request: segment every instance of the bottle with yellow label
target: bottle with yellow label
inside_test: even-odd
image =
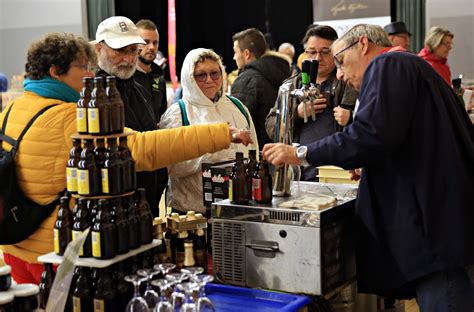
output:
[[[84,147],[81,153],[81,158],[78,164],[77,172],[78,176],[78,195],[87,195],[92,196],[101,194],[101,180],[100,171],[97,165],[95,160],[94,145],[92,139],[84,139]]]
[[[106,135],[111,133],[110,128],[110,104],[104,86],[104,77],[94,77],[94,88],[91,95],[91,99],[88,105],[87,110],[88,130],[89,134],[102,135]]]
[[[58,212],[56,221],[54,227],[54,252],[58,255],[62,256],[65,251],[67,246],[72,239],[72,228],[73,222],[72,213],[69,208],[69,198],[65,196],[60,198],[60,206]]]
[[[116,256],[117,252],[117,235],[116,228],[114,224],[110,222],[109,211],[109,201],[105,199],[100,199],[98,205],[98,211],[96,216],[95,221],[92,227],[92,254],[94,258],[101,259],[110,259]]]
[[[70,193],[74,194],[78,192],[77,166],[80,160],[81,153],[82,149],[81,144],[81,139],[73,139],[73,146],[70,151],[70,154],[66,169],[67,175],[67,189]]]
[[[87,111],[88,104],[91,99],[91,94],[94,87],[94,82],[92,78],[88,77],[84,77],[82,81],[83,82],[83,86],[82,90],[80,94],[80,98],[77,104],[76,113],[76,117],[77,129],[78,133],[83,134],[88,134]]]
[[[98,277],[96,286],[93,298],[94,312],[112,312],[119,311],[118,302],[116,296],[117,294],[113,280],[107,268],[101,269],[98,273]]]
[[[73,312],[84,312],[93,311],[93,293],[91,289],[90,270],[86,267],[77,267],[79,272],[76,280],[74,289],[72,291],[72,308]]]
[[[87,200],[83,198],[78,198],[76,202],[73,219],[74,222],[72,228],[72,240],[76,239],[85,230],[92,225],[91,222],[90,213],[87,207]],[[91,235],[90,232],[79,253],[79,257],[92,257],[92,252]]]
[[[107,138],[107,145],[106,156],[104,164],[101,168],[102,185],[102,189],[103,193],[113,195],[117,195],[124,192],[123,185],[123,163],[120,155],[118,149],[117,142],[116,138]]]

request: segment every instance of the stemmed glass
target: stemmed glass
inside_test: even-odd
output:
[[[205,271],[204,270],[202,267],[186,267],[181,269],[181,272],[184,273],[188,274],[191,278],[196,275],[201,274]]]
[[[147,277],[147,285],[146,290],[143,296],[143,297],[147,303],[150,310],[153,310],[156,305],[160,300],[159,296],[156,292],[156,291],[152,289],[151,284],[151,279],[152,281],[154,275],[158,274],[162,271],[158,270],[152,269],[143,269],[137,271],[137,274],[143,277]]]
[[[205,289],[208,282],[212,282],[214,278],[212,275],[205,274],[201,274],[192,277],[193,282],[197,283],[199,287],[199,298],[196,303],[196,311],[216,311],[215,308],[214,304],[212,302],[206,295]]]
[[[183,304],[185,299],[185,295],[181,292],[177,286],[184,281],[190,277],[187,273],[182,272],[180,273],[171,273],[166,275],[165,278],[171,283],[175,286],[174,289],[172,296],[172,304],[175,309],[175,310],[179,310]]]
[[[163,264],[158,264],[154,266],[155,271],[156,270],[160,270],[162,272],[163,276],[163,277],[168,274],[177,267],[176,266],[176,265],[172,263],[161,263]]]
[[[156,306],[154,312],[172,312],[174,311],[173,306],[170,302],[170,298],[172,291],[172,283],[171,283],[165,279],[160,279],[151,281],[152,285],[159,288],[160,290],[160,301]]]
[[[141,297],[140,292],[140,285],[142,282],[147,280],[147,278],[136,275],[127,275],[129,276],[125,276],[125,281],[133,283],[134,289],[134,295],[127,305],[126,310],[126,312],[150,312],[146,301]]]
[[[196,310],[196,306],[194,301],[193,300],[193,292],[197,290],[199,286],[198,285],[197,283],[189,282],[185,283],[184,283],[177,285],[178,289],[185,293],[185,298],[184,303],[181,307],[180,312],[195,312]]]

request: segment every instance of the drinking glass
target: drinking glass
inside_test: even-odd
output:
[[[165,276],[166,279],[174,285],[174,289],[172,295],[172,304],[175,310],[179,311],[185,300],[185,296],[184,293],[180,292],[180,290],[177,286],[190,277],[187,273],[182,272],[180,273],[170,273]]]
[[[143,269],[137,271],[137,274],[143,277],[147,277],[147,285],[146,290],[143,296],[143,297],[147,303],[150,310],[153,310],[157,303],[160,301],[159,296],[156,291],[152,289],[151,282],[151,281],[155,275],[159,274],[161,272],[160,270],[150,269]]]
[[[192,281],[198,284],[199,290],[199,298],[196,303],[196,311],[200,312],[203,311],[216,311],[215,308],[214,304],[212,302],[206,295],[205,289],[208,282],[212,282],[214,278],[212,275],[205,274],[201,274],[196,276],[192,277]]]
[[[134,294],[132,299],[128,303],[126,308],[126,312],[150,312],[150,310],[146,301],[141,297],[140,292],[140,285],[142,282],[147,280],[147,278],[136,275],[127,275],[129,276],[125,276],[125,281],[133,283],[134,289]]]
[[[186,267],[181,269],[181,272],[187,274],[191,277],[196,275],[201,274],[205,271],[204,270],[202,267]]]
[[[154,312],[172,312],[174,311],[173,306],[170,302],[170,297],[172,293],[172,283],[165,279],[160,279],[151,281],[152,285],[159,288],[160,290],[160,301],[156,306]]]
[[[161,263],[163,264],[158,264],[154,266],[155,271],[156,270],[160,270],[162,272],[163,276],[163,277],[168,274],[177,267],[176,266],[176,265],[172,263]]]
[[[184,304],[180,307],[180,312],[194,312],[196,311],[196,307],[195,303],[193,299],[193,292],[195,292],[199,287],[197,283],[189,282],[185,282],[187,283],[182,283],[178,285],[177,284],[178,289],[184,293],[185,295]]]

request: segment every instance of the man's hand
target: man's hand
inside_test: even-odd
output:
[[[277,143],[273,144],[266,144],[263,148],[263,156],[267,161],[267,162],[276,166],[281,166],[285,164],[296,165],[300,165],[301,161],[297,158],[296,153],[296,148],[282,143]]]
[[[342,126],[346,126],[350,118],[351,111],[338,106],[333,109],[334,113],[334,117],[338,124]]]
[[[311,105],[313,105],[316,114],[322,113],[327,107],[327,100],[324,98],[319,98],[315,100],[311,102],[312,101],[307,101],[303,103],[300,103],[297,108],[297,113],[299,117],[303,119],[304,117],[304,111],[306,108],[307,116],[311,116]]]
[[[362,169],[361,168],[357,169],[349,170],[349,171],[351,174],[350,180],[355,181],[359,181],[361,177],[361,173]]]
[[[250,144],[254,143],[250,136],[250,130],[246,129],[242,129],[238,130],[234,127],[233,126],[229,126],[230,131],[231,143],[241,143],[246,146]]]

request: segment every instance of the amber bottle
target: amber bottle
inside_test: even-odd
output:
[[[79,271],[79,274],[76,280],[75,286],[72,292],[72,302],[73,312],[91,312],[94,310],[93,303],[93,292],[91,288],[92,281],[91,280],[91,276],[89,268],[85,267],[78,267]]]
[[[87,109],[88,105],[91,99],[91,94],[94,87],[94,80],[89,77],[84,77],[82,81],[83,82],[83,86],[82,90],[80,94],[80,98],[77,104],[76,112],[76,116],[77,132],[81,134],[88,134]]]
[[[104,165],[101,169],[102,183],[102,192],[105,194],[115,195],[119,194],[123,192],[123,163],[117,147],[117,142],[116,138],[107,138],[107,148],[106,157]]]
[[[124,201],[124,207],[126,207],[129,227],[129,236],[128,234],[129,242],[129,248],[132,249],[138,248],[141,244],[140,225],[140,221],[135,203],[134,196],[130,194]]]
[[[124,192],[130,192],[136,189],[136,181],[135,162],[132,157],[131,152],[127,145],[127,137],[119,137],[119,147],[118,149],[121,157],[123,170],[123,186]]]
[[[106,135],[111,133],[110,128],[110,103],[105,90],[104,85],[104,81],[103,77],[94,77],[94,88],[91,95],[91,99],[87,108],[88,118],[88,130],[90,134],[101,135]]]
[[[126,215],[121,198],[116,198],[111,200],[112,206],[112,211],[114,211],[115,217],[115,223],[117,234],[117,254],[123,254],[129,252],[129,237],[128,237],[130,229],[129,228],[129,222]]]
[[[105,145],[105,139],[101,138],[97,138],[95,144],[94,152],[95,160],[96,163],[98,168],[100,169],[104,167],[104,164],[106,159],[106,155],[107,149]]]
[[[94,145],[92,139],[84,139],[84,147],[81,153],[81,158],[78,164],[78,195],[87,195],[92,196],[101,194],[101,182],[100,171],[97,165],[95,160]]]
[[[257,159],[256,150],[249,150],[249,158],[247,163],[246,164],[246,169],[248,181],[248,187],[250,194],[250,200],[252,193],[251,195],[252,189],[252,178],[255,171],[258,163]]]
[[[258,203],[271,203],[272,199],[272,178],[267,161],[263,157],[262,152],[260,152],[260,161],[258,164],[257,169],[254,173],[253,177],[252,194],[253,199]]]
[[[250,198],[250,194],[248,182],[248,178],[245,165],[243,161],[243,152],[236,152],[236,161],[233,166],[232,171],[229,178],[229,198],[233,204],[247,204]]]
[[[207,272],[207,244],[204,229],[197,229],[194,238],[193,243],[194,253],[194,257],[196,264],[197,267],[201,267],[204,268],[205,272]]]
[[[94,311],[99,312],[112,312],[119,311],[118,306],[118,302],[116,299],[117,292],[111,276],[108,269],[101,269],[98,274],[98,278],[93,300],[94,304]]]
[[[60,205],[57,216],[57,219],[54,226],[54,250],[56,254],[62,256],[65,251],[67,246],[72,239],[72,228],[73,222],[72,213],[69,208],[69,200],[66,196],[60,197]]]
[[[97,215],[95,219],[95,222],[92,227],[92,254],[94,258],[101,259],[109,259],[115,257],[117,253],[117,237],[116,228],[114,224],[110,222],[109,211],[109,204],[108,200],[104,199],[100,199],[99,202]]]
[[[108,97],[111,107],[111,116],[110,120],[111,130],[112,133],[122,133],[124,128],[125,120],[124,109],[124,105],[120,93],[116,87],[116,78],[113,76],[109,76],[106,78],[107,84],[106,93]]]
[[[53,268],[53,264],[49,263],[45,263],[44,266],[44,270],[41,275],[41,279],[39,285],[39,308],[42,309],[46,309],[46,307],[50,291],[54,280],[55,274]]]
[[[71,193],[76,194],[78,190],[77,167],[80,160],[82,148],[80,139],[72,139],[73,145],[70,151],[66,170],[67,174],[67,190]]]
[[[144,188],[137,188],[137,200],[136,204],[140,222],[139,230],[140,232],[140,241],[142,245],[151,243],[153,239],[153,216],[149,204],[146,199],[146,194]]]
[[[73,240],[84,232],[88,228],[92,225],[90,216],[90,212],[87,206],[87,200],[83,198],[76,199],[76,204],[73,219],[74,222],[72,228],[72,236]],[[79,253],[79,257],[92,257],[92,250],[91,233],[89,233]]]

